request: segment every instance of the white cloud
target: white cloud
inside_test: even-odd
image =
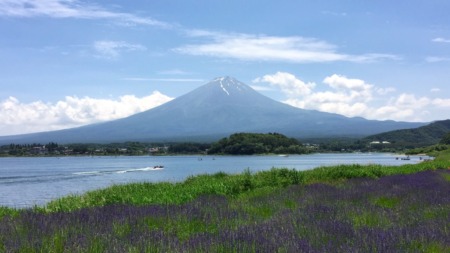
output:
[[[326,77],[323,81],[323,83],[328,84],[331,88],[335,90],[334,92],[341,97],[346,97],[349,102],[367,102],[372,99],[372,95],[374,91],[374,86],[365,82],[365,81],[358,79],[351,79],[341,75],[333,74],[332,76]]]
[[[273,90],[272,88],[265,86],[255,85],[251,85],[251,88],[257,91],[269,91]]]
[[[441,108],[450,108],[450,99],[443,99],[437,98],[432,101],[433,105],[434,105]]]
[[[433,63],[442,62],[446,62],[450,61],[450,58],[448,57],[444,57],[428,56],[430,57],[426,57],[425,60],[426,62]]]
[[[321,12],[323,15],[328,15],[340,17],[346,17],[347,15],[347,13],[345,12],[339,12],[326,10]]]
[[[314,83],[305,83],[299,79],[298,79],[293,75],[289,73],[283,72],[278,72],[273,75],[266,75],[260,78],[253,80],[254,83],[263,82],[267,82],[274,86],[280,88],[283,92],[289,96],[301,96],[310,94],[315,85]]]
[[[396,90],[396,88],[392,87],[388,87],[386,88],[376,88],[376,90],[377,94],[381,95],[385,95],[389,93],[395,92]]]
[[[166,75],[189,75],[190,73],[183,70],[177,69],[168,69],[170,70],[161,71],[157,74]]]
[[[208,40],[203,43],[186,45],[173,50],[184,54],[208,56],[223,58],[232,58],[241,60],[258,61],[279,61],[301,63],[326,62],[344,61],[353,62],[370,62],[388,59],[399,59],[398,56],[387,54],[372,54],[354,55],[339,53],[336,46],[325,41],[313,38],[306,38],[297,36],[285,37],[245,34],[231,34],[207,31],[203,30],[192,30],[188,32],[188,36],[204,38]]]
[[[420,121],[419,119],[415,120],[413,118],[414,114],[414,110],[406,108],[407,109],[401,109],[395,106],[391,105],[388,105],[377,108],[373,108],[372,117],[372,119],[380,119],[385,120],[390,119],[399,120],[416,121]]]
[[[147,17],[142,17],[128,13],[110,11],[97,5],[89,4],[83,1],[73,0],[0,0],[0,16],[20,17],[25,18],[37,17],[66,18],[91,19],[104,19],[117,21],[122,23],[157,26],[165,28],[171,27],[169,24]]]
[[[439,88],[434,88],[430,89],[430,92],[439,92],[442,90]]]
[[[288,98],[282,102],[304,109],[309,109],[332,113],[336,113],[350,117],[363,117],[369,119],[386,120],[411,121],[428,121],[449,118],[445,115],[450,115],[450,99],[432,99],[425,97],[418,97],[413,94],[403,93],[389,97],[384,95],[395,92],[395,88],[379,88],[360,79],[348,78],[344,76],[335,74],[324,78],[323,83],[327,86],[321,86],[321,91],[314,90],[320,85],[313,85],[309,86],[308,92],[296,92],[300,89],[298,84],[306,84],[292,74],[281,72],[275,74],[256,78],[254,82],[268,82],[274,87],[279,88]]]
[[[126,95],[122,96],[117,99],[99,99],[87,97],[81,98],[70,96],[65,97],[65,99],[54,103],[46,103],[39,101],[28,103],[23,103],[13,96],[0,102],[0,135],[8,135],[61,129],[79,126],[93,123],[112,120],[121,118],[153,108],[171,100],[171,98],[155,90],[152,94],[144,97],[137,97],[133,95]]]
[[[133,77],[126,77],[128,78],[123,78],[123,80],[130,81],[136,81],[140,82],[147,81],[166,82],[204,82],[206,81],[202,79],[190,78],[151,78]]]
[[[315,91],[316,83],[306,83],[289,73],[283,72],[277,72],[276,74],[270,75],[266,75],[260,78],[255,79],[254,82],[268,82],[273,86],[279,88],[289,98],[283,102],[304,109],[311,109],[333,113],[336,113],[352,117],[359,116],[368,110],[368,106],[364,104],[372,99],[372,94],[374,90],[374,86],[359,79],[351,79],[344,76],[334,74],[324,79],[323,83],[327,85],[330,90],[322,91]]]
[[[430,104],[430,99],[429,99],[425,97],[418,98],[413,94],[409,94],[403,93],[398,97],[395,103],[396,106],[402,108],[420,109]]]
[[[447,39],[439,37],[437,38],[432,39],[432,42],[445,43],[450,43],[450,39]]]
[[[94,42],[93,47],[94,49],[97,53],[97,55],[103,58],[113,59],[119,57],[121,52],[124,51],[130,52],[131,51],[142,51],[147,49],[143,46],[138,44],[133,44],[122,41],[111,41],[105,40],[103,41],[98,41]]]
[[[349,94],[345,92],[330,91],[327,91],[323,92],[316,92],[307,97],[306,101],[311,105],[319,106],[319,104],[330,103],[350,103],[354,100],[353,99]]]
[[[429,98],[425,97],[417,97],[413,94],[402,93],[396,97],[388,101],[387,104],[377,108],[375,107],[371,109],[371,114],[373,115],[373,119],[388,119],[410,121],[426,121],[426,119],[429,115],[429,111],[434,109],[430,106],[432,106],[432,102]]]
[[[368,90],[372,89],[373,85],[367,84],[362,80],[358,79],[350,79],[344,76],[333,74],[332,76],[326,77],[323,81],[324,83],[329,85],[331,87],[338,90],[357,90],[359,91]]]

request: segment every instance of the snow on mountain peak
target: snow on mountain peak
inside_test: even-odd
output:
[[[223,91],[225,93],[228,95],[238,92],[242,92],[249,89],[246,85],[232,77],[226,76],[222,77],[218,77],[212,80],[212,82],[217,83],[215,84],[220,85],[220,87]]]
[[[224,88],[222,83],[221,82],[221,87],[224,92],[228,95],[230,95],[228,91]]]

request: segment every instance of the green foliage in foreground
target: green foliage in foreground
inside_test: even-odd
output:
[[[435,160],[413,165],[393,166],[367,165],[345,165],[319,168],[307,171],[280,169],[251,173],[248,169],[238,176],[221,173],[191,177],[181,183],[141,183],[118,185],[77,196],[70,196],[51,202],[47,206],[20,210],[0,207],[0,252],[315,252],[449,252],[450,248],[448,215],[449,211],[450,151],[444,150]]]
[[[201,175],[190,177],[182,183],[135,183],[123,185],[116,185],[103,189],[88,192],[82,195],[70,195],[53,201],[43,207],[35,207],[34,209],[40,212],[47,212],[70,211],[88,207],[104,206],[114,204],[129,204],[136,205],[159,204],[178,204],[187,202],[203,195],[221,195],[234,198],[260,192],[283,188],[290,185],[305,185],[319,182],[333,184],[339,183],[351,178],[378,178],[384,176],[398,174],[409,174],[421,171],[450,168],[450,149],[438,152],[435,160],[412,165],[394,166],[368,165],[342,165],[327,167],[320,167],[312,170],[300,171],[285,169],[275,169],[253,173],[248,170],[241,174],[231,175],[221,172],[211,175]],[[0,218],[6,215],[17,215],[21,210],[0,206]]]
[[[449,147],[448,145],[436,144],[437,145],[433,145],[419,148],[411,149],[404,153],[408,154],[407,155],[426,154],[433,155],[449,149]]]
[[[151,204],[178,204],[185,203],[203,195],[221,195],[234,198],[254,192],[284,188],[290,185],[302,185],[320,182],[334,184],[353,178],[378,178],[384,176],[398,174],[409,174],[427,170],[432,170],[450,167],[450,160],[435,160],[412,165],[394,166],[368,165],[343,165],[328,167],[320,167],[313,170],[303,171],[284,169],[275,169],[253,173],[248,170],[241,174],[235,175],[229,175],[221,172],[211,175],[201,175],[190,177],[182,183],[135,183],[123,185],[115,185],[108,188],[88,192],[82,195],[73,195],[52,201],[44,207],[36,207],[36,210],[47,212],[70,211],[88,207],[102,206],[116,204],[146,205]]]
[[[228,252],[416,252],[450,252],[450,225],[449,221],[450,201],[450,169],[424,171],[407,175],[395,175],[374,179],[351,178],[342,184],[327,184],[293,185],[283,188],[253,188],[251,174],[244,172],[244,189],[248,187],[252,189],[233,199],[218,195],[204,195],[182,204],[123,205],[119,204],[88,208],[73,211],[43,214],[34,210],[24,210],[17,215],[0,218],[0,252]],[[278,178],[290,178],[284,176],[285,169],[271,173]],[[225,174],[216,174],[220,178]]]

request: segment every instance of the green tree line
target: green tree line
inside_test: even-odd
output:
[[[271,153],[276,154],[300,154],[307,153],[307,149],[297,140],[293,138],[289,138],[281,134],[277,133],[259,134],[261,133],[237,133],[220,140],[212,145],[207,154],[221,154],[242,155],[263,154],[267,154]]]

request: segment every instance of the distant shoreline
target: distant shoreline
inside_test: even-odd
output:
[[[315,152],[303,154],[277,154],[273,153],[257,154],[253,154],[249,155],[245,154],[241,155],[227,154],[213,154],[191,153],[179,153],[157,154],[150,155],[146,154],[123,154],[115,155],[107,154],[103,155],[99,154],[92,155],[86,154],[62,155],[20,155],[16,156],[12,155],[0,155],[0,158],[14,157],[15,158],[25,157],[30,158],[47,157],[51,158],[52,157],[58,158],[67,157],[153,157],[176,156],[190,156],[211,157],[218,156],[216,157],[225,156],[237,156],[235,157],[244,156],[284,156],[301,155],[324,154],[349,154],[353,153],[356,154],[360,153],[362,154],[379,153],[394,154],[400,156],[406,156],[408,155],[404,153],[386,152],[379,151],[375,152],[328,152]],[[414,154],[409,156],[429,156],[431,155],[425,154]]]

